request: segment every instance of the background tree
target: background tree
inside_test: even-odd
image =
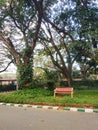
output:
[[[75,47],[74,45],[73,52],[74,54],[78,52],[79,53],[77,61],[81,66],[80,67],[82,71],[81,71],[84,76],[82,77],[86,78],[88,71],[90,74],[91,69],[95,70],[94,72],[96,73],[98,63],[98,59],[95,57],[98,57],[98,39],[97,41],[98,33],[98,28],[97,30],[98,22],[98,5],[97,1],[93,1],[88,0],[84,1],[79,1],[73,0],[74,4],[76,5],[73,11],[72,16],[72,20],[74,21],[75,25],[73,28],[75,31],[77,37],[78,37],[75,42]]]
[[[52,26],[48,24],[43,32],[43,34],[41,31],[40,42],[43,44],[44,48],[42,51],[46,51],[47,55],[49,55],[50,56],[53,63],[56,67],[64,76],[68,81],[68,86],[70,86],[71,88],[72,82],[72,75],[71,77],[72,71],[72,66],[77,56],[73,57],[71,54],[71,49],[69,47],[71,43],[72,45],[72,43],[69,37],[64,38],[66,37],[64,35],[57,32],[58,31],[54,29],[51,27]]]
[[[45,48],[43,49],[47,51],[48,55],[50,55],[52,61],[55,66],[57,67],[67,80],[68,82],[68,86],[71,87],[72,85],[72,66],[77,56],[76,54],[73,58],[72,52],[71,54],[72,49],[69,47],[72,42],[74,42],[74,37],[71,33],[71,31],[69,27],[69,21],[71,17],[71,14],[69,18],[69,14],[72,9],[72,5],[70,8],[70,4],[68,1],[62,0],[64,1],[57,2],[53,8],[48,12],[45,13],[48,15],[44,15],[44,19],[46,23],[45,29],[44,32],[42,29],[41,36],[40,35],[42,42],[43,43]],[[50,12],[54,12],[53,14]],[[44,33],[43,35],[42,32]],[[43,40],[42,38],[43,36]]]
[[[77,37],[76,42],[78,42],[77,52],[78,51],[80,51],[81,55],[87,56],[88,57],[94,60],[97,59],[94,57],[97,57],[97,53],[96,53],[98,49],[98,39],[97,41],[98,33],[98,28],[97,30],[98,22],[98,4],[96,0],[91,0],[93,1],[88,0],[84,0],[80,1],[72,0],[74,2],[75,6],[74,10],[73,8],[72,16],[72,20],[75,24],[75,26],[73,26],[73,28],[75,31]],[[79,47],[78,43],[79,45],[80,43],[80,49]]]
[[[98,22],[97,13],[98,9],[98,5],[96,1],[82,0],[84,1],[78,0],[80,1],[75,0],[71,0],[67,1],[66,0],[62,0],[62,1],[57,2],[53,8],[48,12],[45,13],[48,15],[44,15],[44,19],[48,24],[47,26],[46,24],[47,32],[44,29],[44,33],[46,33],[46,38],[45,36],[42,42],[43,42],[47,51],[51,58],[54,65],[58,67],[68,80],[68,85],[71,86],[71,80],[72,66],[73,62],[77,59],[78,55],[80,57],[86,56],[85,57],[91,58],[91,60],[95,59],[96,55],[95,53],[97,49],[97,43],[96,39],[98,34],[98,28],[97,30]],[[64,56],[63,52],[65,53],[65,58]],[[76,48],[78,49],[74,49],[74,47]],[[51,45],[51,50],[50,48]],[[48,36],[47,34],[48,32]]]

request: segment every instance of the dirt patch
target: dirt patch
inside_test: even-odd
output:
[[[70,107],[81,108],[85,108],[94,109],[98,109],[98,107],[95,106],[90,104],[66,104],[62,105],[62,104],[48,103],[41,102],[37,102],[35,103],[30,103],[33,105],[43,105],[54,106],[58,106],[60,108],[58,109],[63,109],[65,107]],[[29,103],[28,102],[28,104],[29,104]]]

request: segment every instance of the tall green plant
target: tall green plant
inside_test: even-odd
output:
[[[29,87],[30,87],[32,80],[32,73],[33,75],[32,67],[32,63],[28,63],[21,66],[16,67],[18,68],[17,76],[18,82],[19,87],[21,88],[26,87],[24,88]]]

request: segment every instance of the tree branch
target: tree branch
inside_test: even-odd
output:
[[[64,60],[61,54],[61,53],[56,45],[52,36],[51,31],[48,25],[48,30],[50,37],[50,41],[53,47],[57,53],[59,57],[64,68],[67,70],[67,68],[65,64]]]
[[[58,31],[58,33],[62,32],[66,37],[67,34],[74,43],[74,39],[72,35],[67,32],[66,31],[64,28],[60,28],[58,27],[46,17],[45,13],[43,16],[43,17],[46,22],[52,24],[50,25]]]
[[[19,64],[23,63],[21,61],[20,54],[16,51],[14,46],[11,40],[9,39],[11,38],[5,38],[3,33],[0,31],[0,40],[2,41],[5,46],[7,46],[7,48],[9,51],[13,56],[16,60],[18,64]]]
[[[33,43],[31,47],[31,48],[33,51],[36,45],[36,42],[38,38],[39,31],[40,29],[43,16],[43,0],[38,1],[34,0],[33,1],[35,5],[36,10],[38,14],[36,15],[38,15],[38,19],[36,27],[35,31],[36,30],[34,34]]]
[[[10,64],[14,62],[12,61],[14,60],[10,61],[4,69],[0,71],[1,74],[2,72],[6,71]]]

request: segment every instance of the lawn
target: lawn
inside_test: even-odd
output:
[[[30,104],[45,105],[61,106],[62,108],[62,106],[79,107],[98,108],[98,90],[74,90],[74,97],[72,98],[71,99],[70,95],[57,95],[55,98],[53,95],[53,91],[41,89],[39,88],[35,88],[37,89],[28,89],[20,90],[12,93],[8,93],[2,94],[1,92],[0,97],[0,102],[18,103]]]

